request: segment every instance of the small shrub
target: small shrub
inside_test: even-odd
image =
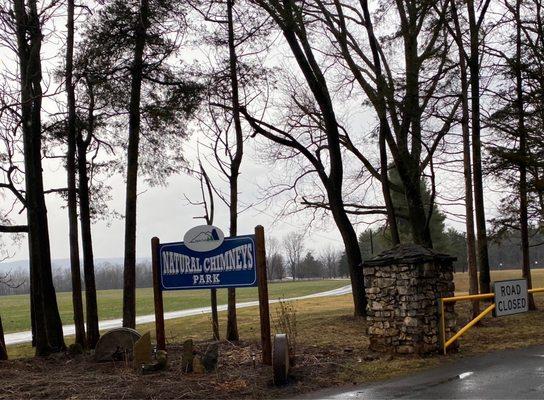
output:
[[[274,314],[272,318],[275,333],[283,333],[287,334],[289,345],[289,350],[290,358],[294,359],[296,353],[297,335],[297,311],[294,303],[281,299],[275,308]]]

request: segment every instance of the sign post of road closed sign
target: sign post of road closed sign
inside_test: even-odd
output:
[[[524,279],[515,279],[517,280],[496,281],[493,286],[495,297],[495,303],[494,316],[498,317],[516,314],[526,312],[528,311],[528,296],[527,281]]]

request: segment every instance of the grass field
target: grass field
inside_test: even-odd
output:
[[[5,333],[30,330],[29,301],[29,295],[18,295],[14,296],[0,296],[0,314],[2,318]],[[269,295],[270,299],[297,297],[342,287],[350,282],[346,280],[316,280],[314,281],[289,281],[269,284]],[[210,306],[210,290],[188,290],[186,291],[172,291],[164,292],[164,305],[165,311],[174,311],[207,306]],[[122,290],[100,290],[98,295],[99,319],[104,320],[122,317]],[[136,297],[137,301],[137,315],[154,314],[153,290],[149,288],[137,289]],[[73,314],[71,292],[57,293],[59,309],[63,324],[73,324]],[[237,288],[237,301],[243,302],[257,299],[257,288]],[[218,290],[218,304],[227,304],[227,290]]]
[[[491,271],[491,282],[496,281],[520,278],[522,278],[521,270],[504,270],[502,271]],[[468,273],[456,273],[454,277],[455,281],[455,286],[457,294],[458,293],[468,292],[469,287],[468,278]],[[535,288],[544,288],[544,269],[536,269],[531,271],[532,281],[532,286]]]
[[[296,306],[300,335],[306,342],[321,345],[336,341],[335,336],[342,336],[342,342],[350,342],[365,337],[363,328],[358,327],[358,334],[353,338],[346,336],[345,327],[338,325],[340,321],[346,321],[352,316],[353,304],[351,295],[339,296],[297,301]],[[544,311],[499,319],[486,318],[482,329],[472,329],[467,336],[466,346],[474,351],[484,351],[491,348],[536,343],[544,343],[544,333],[541,328],[544,324]],[[199,340],[206,339],[210,334],[210,316],[205,315],[165,321],[167,340],[172,343],[191,338]],[[325,281],[278,282],[270,285],[270,298],[293,297],[333,289],[346,285],[348,281]],[[165,311],[170,311],[209,305],[209,291],[165,292]],[[22,304],[27,301],[25,296],[0,297],[0,310],[4,315],[9,316],[21,326],[28,322],[26,315],[28,305]],[[259,340],[258,307],[238,310],[238,324],[241,337],[250,340]],[[103,319],[120,317],[122,307],[121,290],[100,291],[99,303]],[[138,314],[149,314],[153,312],[153,294],[151,289],[138,289]],[[71,323],[71,298],[69,293],[58,293],[64,323]],[[522,335],[506,342],[498,340],[499,344],[494,346],[494,335],[498,338],[503,338],[509,335],[508,330],[501,329],[509,325],[513,330],[519,324],[529,324]],[[491,271],[491,281],[498,280],[521,278],[521,271],[513,270]],[[468,273],[455,273],[456,293],[468,292]],[[33,349],[27,344],[9,347],[11,357],[31,356]],[[457,303],[458,322],[462,324],[470,319],[469,302]],[[257,295],[256,288],[238,289],[238,300],[242,301],[255,299]],[[533,287],[544,287],[544,270],[532,271]],[[544,294],[534,296],[540,309],[544,309]],[[219,315],[222,332],[226,324],[226,313],[222,311]],[[139,331],[151,330],[154,335],[154,324],[137,326]],[[226,291],[220,290],[218,294],[220,304],[226,302]],[[4,306],[4,299],[10,299],[11,305]],[[271,310],[273,320],[275,306]],[[28,329],[24,327],[10,331]],[[15,324],[4,325],[9,328]],[[71,337],[66,342],[71,343]]]

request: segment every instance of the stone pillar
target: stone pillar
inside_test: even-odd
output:
[[[369,260],[365,261],[363,265],[365,288],[368,300],[368,332],[371,350],[385,352],[426,354],[440,350],[438,298],[454,296],[453,268],[452,264],[455,258],[418,245],[410,244],[401,244]],[[453,303],[448,303],[446,311],[446,334],[449,338],[455,330],[456,323]]]

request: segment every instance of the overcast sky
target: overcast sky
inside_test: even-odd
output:
[[[262,203],[262,189],[270,181],[287,174],[281,169],[293,167],[280,163],[273,166],[264,162],[265,157],[261,146],[257,146],[255,139],[248,139],[239,182],[241,209],[251,206],[239,216],[239,234],[251,234],[255,225],[264,225],[266,234],[280,239],[290,231],[307,231],[307,247],[318,252],[324,245],[342,249],[342,241],[332,220],[316,224],[312,230],[306,230],[310,215],[304,214],[277,219],[285,199]],[[183,173],[169,178],[167,187],[148,187],[140,178],[139,185],[137,235],[137,257],[150,257],[150,239],[157,235],[163,242],[180,241],[187,230],[204,222],[192,218],[202,214],[202,209],[187,203],[185,196],[198,201],[200,192],[197,180]],[[448,170],[438,171],[437,180],[441,210],[449,212],[447,224],[463,231],[463,207],[459,198],[463,197],[462,163],[448,165]],[[102,221],[93,224],[94,257],[122,257],[124,248],[124,222],[121,218],[106,222]],[[69,257],[67,211],[61,198],[55,194],[47,196],[52,258],[65,258]],[[374,122],[371,114],[353,112],[360,108],[360,99],[355,99],[350,103],[338,98],[340,115],[349,115],[349,126],[357,132],[368,131]],[[44,165],[46,188],[66,187],[66,173],[58,161],[47,161]],[[108,182],[113,188],[110,208],[124,214],[125,189],[123,176],[116,175]],[[52,39],[44,44],[44,69],[46,77],[59,62],[52,57],[63,48]],[[194,129],[193,137],[186,143],[184,153],[190,163],[194,163],[196,156],[196,144],[201,135]],[[226,208],[219,203],[214,224],[228,233],[228,212]],[[10,261],[28,258],[27,242],[23,240],[19,246],[8,245],[13,255]],[[493,215],[498,195],[489,186],[486,192],[488,217]],[[13,69],[13,53],[3,47],[0,51],[2,69]],[[289,54],[275,49],[282,62],[289,63]],[[15,223],[25,224],[25,214],[15,216],[11,213]],[[0,196],[0,210],[4,210],[9,206],[7,200]],[[360,166],[347,164],[346,173],[354,173]],[[366,224],[358,224],[356,228],[358,232],[368,228]],[[363,149],[368,153],[376,152],[376,147]],[[64,24],[57,23],[56,29],[64,29]],[[372,199],[366,198],[367,204],[372,204]]]

